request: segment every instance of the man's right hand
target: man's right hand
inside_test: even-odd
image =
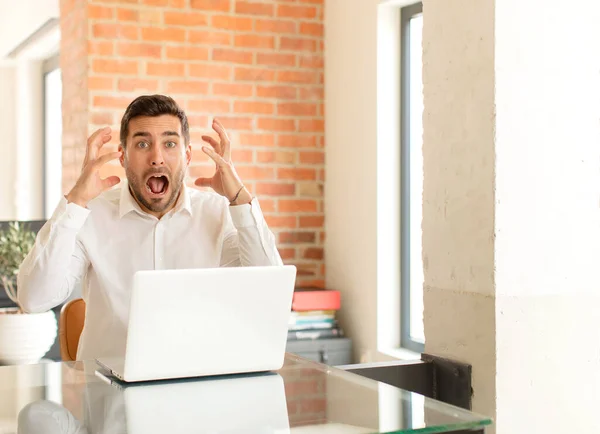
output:
[[[120,182],[120,178],[116,176],[110,176],[106,179],[102,179],[99,172],[101,167],[108,162],[121,156],[121,152],[114,152],[98,157],[100,150],[104,144],[110,141],[111,137],[111,129],[108,127],[96,131],[88,138],[85,158],[83,164],[81,174],[75,185],[66,197],[67,201],[86,207],[89,202],[93,199]]]

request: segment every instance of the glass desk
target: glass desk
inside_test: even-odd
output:
[[[492,421],[488,418],[335,368],[313,362],[288,353],[283,368],[277,372],[157,382],[126,386],[116,384],[97,374],[95,362],[74,362],[0,367],[0,432],[45,434],[140,433],[148,434],[211,433],[292,433],[296,434],[319,433],[434,433],[477,429],[479,433]]]

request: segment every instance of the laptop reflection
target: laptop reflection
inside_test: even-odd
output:
[[[274,433],[281,434],[290,432],[283,378],[276,373],[242,375],[134,384],[122,384],[109,377],[104,377],[105,382],[88,384],[83,394],[83,420],[78,420],[65,408],[51,401],[36,401],[23,408],[18,417],[18,434],[105,434],[112,433],[143,434],[224,433],[230,434],[241,433]]]

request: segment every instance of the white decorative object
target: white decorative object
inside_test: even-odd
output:
[[[18,312],[18,308],[0,308],[0,365],[10,365],[38,363],[49,350],[55,341],[57,334],[57,320],[53,311],[36,314],[23,314]]]

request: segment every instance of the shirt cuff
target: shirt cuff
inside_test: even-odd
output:
[[[90,212],[90,210],[74,203],[69,203],[65,197],[63,197],[60,202],[51,219],[55,220],[57,224],[60,224],[61,226],[73,229],[80,229],[84,224]]]
[[[264,219],[260,205],[257,198],[253,198],[249,204],[234,206],[229,206],[230,213],[233,223],[236,228],[250,227],[254,227],[258,226],[258,222]]]

